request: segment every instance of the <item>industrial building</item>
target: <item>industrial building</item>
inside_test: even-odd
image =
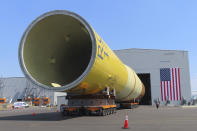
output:
[[[146,92],[144,97],[141,102],[141,104],[150,105],[154,104],[154,101],[158,99],[160,100],[161,104],[165,104],[168,100],[169,104],[176,105],[180,105],[183,100],[183,99],[188,100],[191,98],[191,94],[190,75],[189,68],[188,51],[168,50],[145,49],[125,49],[123,50],[116,50],[115,52],[117,56],[121,59],[123,63],[133,68],[140,78],[144,84],[146,88]]]
[[[190,75],[189,70],[188,51],[167,50],[145,49],[125,49],[121,50],[115,50],[116,55],[121,59],[123,63],[133,68],[140,78],[145,86],[146,90],[145,95],[139,104],[148,105],[153,105],[155,100],[159,99],[162,104],[166,104],[167,100],[171,105],[180,105],[183,99],[190,99],[191,97]],[[1,97],[6,97],[8,101],[13,102],[18,99],[22,99],[28,95],[34,95],[40,97],[46,96],[51,98],[51,104],[57,104],[56,96],[60,96],[54,92],[49,90],[45,90],[34,85],[24,77],[14,77],[12,78],[1,78],[0,81],[1,85],[0,89],[1,93]]]
[[[41,88],[38,87],[30,82],[30,81],[23,77],[11,77],[9,78],[0,78],[0,93],[1,91],[0,97],[3,98],[5,97],[6,98],[8,103],[12,103],[17,101],[20,100],[24,100],[25,97],[29,96],[42,98],[43,97],[49,97],[50,99],[50,104],[56,104],[57,102],[56,98],[55,97],[59,94],[49,90],[45,90]]]

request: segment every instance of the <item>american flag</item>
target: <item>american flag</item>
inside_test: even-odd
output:
[[[181,89],[180,72],[180,68],[160,68],[160,75],[161,91],[161,100],[164,101],[168,100],[173,101],[177,101],[181,100]]]

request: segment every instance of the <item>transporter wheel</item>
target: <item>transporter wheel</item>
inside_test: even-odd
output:
[[[83,116],[81,115],[86,115],[86,111],[85,108],[81,108],[79,111],[80,115]]]
[[[90,110],[89,112],[89,116],[92,116],[92,112]]]
[[[91,114],[91,112],[90,111],[86,111],[85,114],[86,116],[90,116]]]
[[[102,110],[102,116],[106,116],[106,110]]]
[[[108,109],[106,111],[108,116],[109,114],[110,116],[110,110]]]
[[[67,116],[68,115],[67,111],[63,111],[62,114],[63,116]]]
[[[83,116],[84,115],[84,111],[79,109],[77,111],[77,115],[79,116]]]
[[[99,117],[100,116],[103,116],[103,110],[101,108],[98,112]]]
[[[108,111],[108,115],[111,115],[111,109],[109,107]]]
[[[118,112],[117,111],[115,107],[114,109],[114,113]]]
[[[109,108],[110,115],[111,114],[113,114],[112,109],[113,108]]]
[[[112,114],[116,113],[115,112],[114,108],[112,108]]]
[[[112,112],[113,115],[115,112],[114,108],[111,108]]]
[[[77,117],[78,116],[80,115],[80,111],[78,109],[76,112]]]
[[[83,111],[79,111],[78,114],[78,116],[83,116],[84,114],[84,112]]]
[[[69,117],[70,116],[73,116],[74,114],[75,113],[71,111],[67,113]]]
[[[103,116],[102,112],[101,110],[98,114],[99,116]]]
[[[101,110],[101,116],[104,116],[104,110]]]
[[[110,110],[110,114],[113,114],[113,109],[112,108],[108,109]]]
[[[109,110],[105,109],[105,116],[108,115],[108,111]]]
[[[67,116],[71,116],[73,114],[71,112],[67,112]]]
[[[107,111],[107,115],[110,115],[110,113],[109,109],[105,110]]]
[[[105,114],[108,115],[108,109],[105,109]]]

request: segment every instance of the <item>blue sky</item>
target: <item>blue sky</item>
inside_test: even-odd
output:
[[[0,61],[0,76],[8,77],[17,76],[23,76],[18,63],[18,47],[20,39],[24,31],[31,21],[40,15],[48,11],[64,9],[72,11],[80,15],[85,18],[105,41],[111,49],[140,48],[155,49],[189,50],[189,56],[191,80],[193,90],[197,90],[197,63],[196,59],[197,53],[197,0],[96,0],[47,0],[16,0],[18,1],[10,0],[1,0],[0,3]]]

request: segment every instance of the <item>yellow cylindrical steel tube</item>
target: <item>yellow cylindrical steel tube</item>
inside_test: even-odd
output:
[[[115,89],[117,97],[116,96],[117,101],[129,101],[143,97],[145,90],[142,83],[134,71],[128,66],[123,64],[120,60],[89,24],[81,17],[73,12],[59,10],[45,13],[32,22],[26,30],[21,40],[19,50],[19,60],[22,70],[27,78],[31,80],[34,83],[41,87],[57,91],[61,91],[85,95],[86,94],[95,94],[101,91],[107,87],[111,89]]]

